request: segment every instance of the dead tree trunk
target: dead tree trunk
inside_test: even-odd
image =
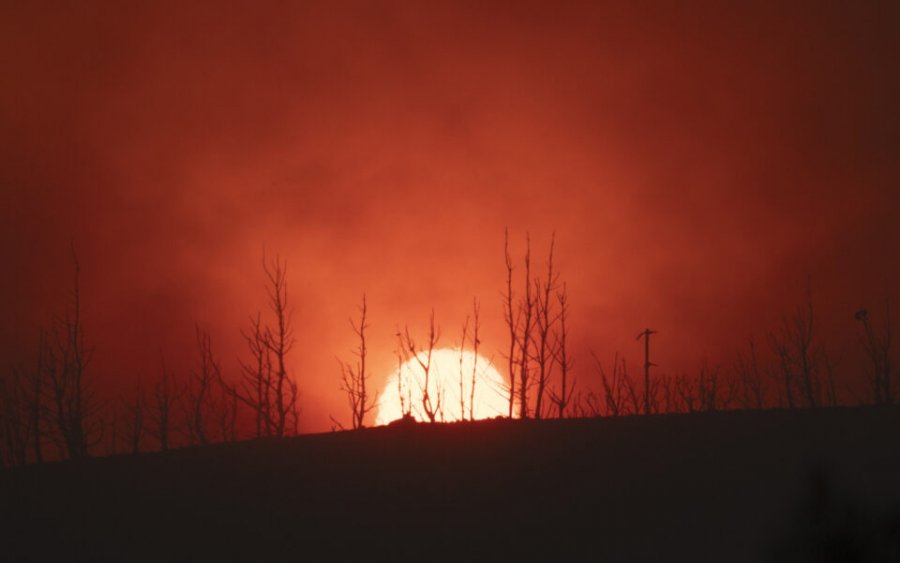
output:
[[[536,314],[535,325],[537,340],[536,345],[535,358],[537,365],[537,384],[535,396],[535,403],[534,418],[539,419],[544,415],[543,400],[552,371],[556,355],[550,340],[551,332],[554,325],[558,320],[558,314],[553,312],[551,299],[556,289],[558,282],[558,275],[554,272],[553,265],[555,238],[555,232],[551,240],[547,268],[547,277],[543,285],[539,280],[535,280],[536,306]]]
[[[5,378],[0,379],[0,436],[3,440],[0,444],[0,453],[5,452],[0,458],[5,457],[7,465],[23,465],[27,463],[28,450],[30,446],[32,429],[29,408],[28,386],[26,382],[26,376],[18,369],[12,367]]]
[[[193,373],[192,381],[188,385],[187,395],[189,400],[189,429],[192,442],[204,445],[209,443],[208,427],[209,421],[212,385],[220,377],[220,368],[212,352],[210,335],[197,327],[196,334],[198,348],[200,359],[199,366]]]
[[[275,369],[273,385],[274,389],[274,432],[277,437],[285,436],[286,424],[289,416],[296,415],[296,393],[291,391],[291,384],[288,380],[286,365],[286,357],[294,346],[295,338],[288,308],[288,298],[286,276],[286,264],[277,257],[271,267],[264,262],[264,269],[269,283],[268,292],[270,306],[275,318],[275,328],[267,327],[265,342],[274,359],[273,365]]]
[[[126,403],[125,408],[129,417],[129,440],[132,454],[139,453],[144,432],[145,398],[139,379],[133,403]]]
[[[81,314],[80,265],[73,250],[74,270],[74,282],[66,312],[62,320],[58,321],[55,328],[56,366],[48,370],[48,381],[52,403],[52,416],[65,455],[72,459],[78,459],[87,457],[90,444],[101,435],[102,429],[98,423],[92,423],[93,411],[92,396],[85,381],[85,373],[93,351],[85,345]]]
[[[522,330],[519,341],[520,357],[518,390],[519,394],[520,418],[529,418],[529,411],[528,396],[530,380],[529,351],[532,338],[533,321],[535,306],[534,297],[532,293],[530,262],[530,237],[527,236],[526,254],[524,259],[525,271],[525,294],[520,304],[520,310],[523,321]]]
[[[52,359],[46,332],[41,330],[39,336],[39,340],[36,367],[31,379],[31,402],[30,407],[31,425],[33,429],[32,442],[33,455],[35,463],[40,464],[43,460],[43,443],[44,431],[42,422],[43,418],[43,408],[42,397],[44,392],[43,385],[47,368]]]
[[[405,343],[405,348],[422,370],[424,382],[421,386],[422,394],[422,399],[421,403],[424,414],[431,423],[435,422],[442,411],[443,390],[438,382],[435,386],[433,398],[430,374],[432,366],[432,354],[440,336],[440,330],[435,328],[434,311],[432,310],[430,318],[427,344],[422,348],[417,347],[407,328],[404,333]]]
[[[253,410],[255,417],[255,437],[273,436],[275,426],[270,397],[272,393],[273,372],[272,359],[266,340],[266,335],[261,323],[261,318],[258,313],[255,317],[251,317],[251,331],[241,331],[252,357],[251,362],[247,363],[241,362],[242,381],[238,398]]]
[[[342,379],[341,388],[346,394],[351,411],[351,425],[354,430],[363,428],[366,415],[374,408],[374,401],[370,400],[367,387],[367,371],[366,363],[368,352],[366,338],[366,330],[369,326],[367,322],[367,303],[365,293],[362,298],[362,303],[359,308],[360,314],[360,321],[356,325],[351,318],[350,323],[354,333],[359,340],[359,344],[355,352],[357,357],[356,366],[345,362],[341,362]]]
[[[401,409],[401,414],[404,418],[412,415],[412,407],[411,390],[409,380],[404,384],[404,372],[403,368],[405,364],[406,354],[402,334],[398,329],[396,336],[398,340],[396,352],[398,369],[397,388]]]
[[[821,374],[824,351],[821,345],[817,346],[814,337],[814,317],[811,290],[807,288],[807,299],[805,304],[798,306],[793,316],[784,319],[780,335],[770,334],[770,344],[779,359],[786,398],[789,408],[796,407],[795,389],[799,391],[809,407],[814,408],[820,405],[821,385]]]
[[[466,375],[464,371],[465,343],[466,345],[467,335],[470,318],[467,316],[463,327],[459,352],[459,396],[458,394],[460,413],[460,420],[465,420],[465,391],[464,391]]]
[[[890,302],[886,297],[885,302],[885,313],[882,330],[878,331],[872,326],[867,309],[862,309],[856,313],[855,318],[863,324],[862,340],[863,346],[870,363],[870,383],[875,404],[892,404],[894,400],[893,378],[891,358],[892,335]]]
[[[573,362],[568,353],[567,337],[568,307],[568,300],[567,291],[565,283],[560,291],[556,293],[559,307],[559,332],[556,337],[555,350],[555,360],[560,370],[560,393],[551,392],[551,398],[557,408],[557,416],[564,419],[575,388],[575,381],[569,381],[569,375],[571,371]]]
[[[505,321],[509,334],[509,350],[507,358],[508,362],[509,390],[509,399],[508,418],[514,417],[514,408],[516,397],[516,367],[517,363],[516,352],[519,316],[517,311],[514,311],[513,305],[514,301],[512,286],[513,267],[509,250],[509,241],[508,230],[505,230],[505,236],[504,253],[507,276],[506,285],[506,292],[504,296],[504,311]]]
[[[749,409],[753,408],[761,410],[765,407],[765,389],[754,340],[750,338],[748,342],[749,353],[739,352],[734,368],[741,386],[741,398],[743,408]]]
[[[161,369],[161,376],[155,387],[153,396],[154,402],[153,408],[154,412],[153,418],[155,436],[159,443],[160,451],[167,451],[170,446],[170,435],[172,428],[172,414],[176,401],[174,390],[176,384],[174,380],[174,375],[169,373],[166,368],[164,359],[162,360]]]
[[[469,403],[469,417],[471,421],[475,419],[474,407],[475,403],[475,393],[477,377],[478,355],[480,341],[479,337],[480,323],[480,304],[476,298],[473,302],[473,309],[474,327],[472,339],[473,347],[473,365],[472,370]]]

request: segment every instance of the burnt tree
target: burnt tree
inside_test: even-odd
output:
[[[91,446],[96,444],[102,436],[102,423],[97,417],[97,408],[92,391],[86,378],[93,349],[86,345],[83,325],[80,280],[80,264],[73,250],[74,280],[64,315],[56,320],[53,332],[54,344],[46,369],[50,416],[55,432],[55,437],[63,455],[71,459],[86,458]]]
[[[351,411],[351,425],[353,429],[359,429],[364,427],[365,417],[374,407],[374,401],[370,399],[367,383],[368,374],[366,364],[368,351],[366,339],[366,331],[369,326],[367,320],[367,303],[365,293],[359,308],[360,319],[357,325],[351,318],[350,325],[359,342],[355,353],[357,357],[355,365],[348,362],[341,362],[341,389],[346,395]]]
[[[406,328],[403,334],[401,343],[404,354],[408,355],[407,360],[412,357],[422,371],[423,377],[420,386],[422,393],[421,405],[423,414],[433,424],[443,412],[443,390],[439,382],[431,385],[432,356],[436,345],[440,337],[440,330],[436,328],[433,309],[430,316],[427,340],[423,346],[419,347]]]
[[[559,314],[554,307],[554,299],[558,284],[558,275],[554,270],[554,260],[555,232],[551,238],[547,267],[547,277],[543,282],[539,279],[535,279],[534,284],[535,300],[534,345],[534,360],[537,366],[534,415],[537,420],[544,416],[544,398],[557,355],[551,336],[555,325],[559,319]]]
[[[894,376],[892,372],[891,357],[892,334],[890,301],[886,297],[884,308],[884,318],[881,329],[875,328],[866,309],[862,309],[856,313],[855,317],[863,326],[861,338],[864,349],[870,364],[870,382],[873,399],[876,404],[893,404],[895,392],[893,385]]]

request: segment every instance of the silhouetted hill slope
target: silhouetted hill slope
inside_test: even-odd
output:
[[[35,561],[485,560],[718,561],[811,560],[818,550],[866,555],[897,548],[900,498],[900,409],[845,408],[814,411],[741,412],[533,422],[498,420],[473,423],[387,427],[276,440],[259,440],[135,456],[122,456],[23,468],[0,473],[0,499],[4,516],[0,560]]]

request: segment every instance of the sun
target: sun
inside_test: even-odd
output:
[[[428,389],[430,408],[437,421],[449,422],[464,419],[482,419],[508,414],[508,381],[487,359],[472,352],[455,349],[443,348],[432,351],[430,367],[428,371]],[[429,421],[428,410],[423,403],[425,387],[425,371],[416,357],[409,359],[390,375],[377,401],[376,425],[382,425],[398,419],[407,411],[418,421]],[[417,358],[427,364],[427,355],[423,351]],[[462,403],[460,399],[460,385],[462,379]],[[475,383],[473,392],[473,373]]]

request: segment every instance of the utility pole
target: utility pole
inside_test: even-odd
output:
[[[638,334],[636,340],[639,340],[643,337],[645,341],[645,361],[644,365],[645,375],[645,415],[650,415],[650,398],[649,391],[650,387],[649,382],[649,371],[651,366],[655,365],[650,362],[649,358],[650,336],[658,332],[648,328]]]

